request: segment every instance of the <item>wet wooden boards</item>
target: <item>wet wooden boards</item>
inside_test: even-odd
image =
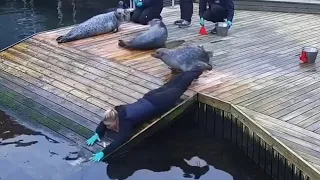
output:
[[[294,138],[294,133],[290,133],[284,124],[303,129],[313,135],[320,133],[320,81],[318,72],[319,66],[319,57],[314,65],[299,64],[299,54],[303,46],[313,46],[320,47],[318,35],[320,31],[320,15],[281,13],[282,12],[236,11],[234,19],[234,24],[227,37],[219,37],[215,35],[201,36],[198,32],[200,28],[198,15],[198,5],[194,4],[193,26],[185,29],[176,27],[173,23],[180,15],[179,6],[163,8],[162,17],[169,30],[169,39],[167,45],[171,48],[179,46],[179,41],[184,40],[189,44],[201,45],[214,53],[212,58],[213,70],[205,73],[196,81],[192,85],[190,89],[183,98],[192,97],[196,92],[215,97],[216,101],[211,100],[206,103],[216,103],[227,102],[264,115],[285,132],[286,136],[275,135],[287,143],[289,138]],[[1,95],[11,107],[15,107],[14,101],[23,105],[22,111],[27,107],[48,116],[47,122],[51,122],[60,127],[66,132],[76,134],[84,139],[88,137],[102,118],[103,111],[111,106],[133,102],[151,89],[159,87],[172,76],[170,70],[159,60],[151,57],[152,51],[129,51],[119,47],[117,43],[119,39],[130,39],[149,27],[125,22],[118,33],[108,34],[62,44],[57,44],[55,39],[59,36],[68,32],[73,26],[40,33],[0,53],[0,73]],[[213,28],[213,23],[205,22],[208,32]],[[257,121],[267,127],[272,125]],[[274,134],[278,131],[269,128]],[[314,166],[318,166],[317,162],[312,162]],[[298,150],[302,153],[309,154],[302,150]],[[35,114],[30,114],[37,120]],[[307,145],[305,142],[299,145]]]

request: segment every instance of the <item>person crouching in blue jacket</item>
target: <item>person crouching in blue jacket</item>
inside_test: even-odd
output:
[[[116,139],[100,152],[94,154],[91,160],[95,162],[101,161],[105,156],[111,153],[131,138],[135,131],[136,127],[143,124],[144,122],[149,121],[156,117],[161,115],[169,110],[174,107],[181,96],[188,88],[191,84],[193,80],[197,79],[201,75],[204,70],[212,70],[212,65],[199,61],[193,65],[193,67],[188,71],[182,72],[173,78],[167,83],[161,87],[157,89],[152,90],[145,94],[142,98],[131,104],[117,106],[113,109],[110,109],[106,111],[104,119],[100,123],[96,129],[94,134],[91,138],[87,140],[87,145],[92,145],[98,140],[103,137],[107,129],[113,130],[119,134]]]
[[[199,7],[200,25],[204,27],[204,20],[210,21],[214,23],[219,22],[224,22],[224,18],[225,20],[226,18],[229,29],[232,25],[232,23],[234,15],[234,5],[233,0],[200,0],[199,3]],[[217,33],[215,28],[211,31],[211,33],[216,34]],[[207,8],[207,3],[209,6],[209,8]]]
[[[131,22],[132,21],[139,24],[146,25],[147,25],[149,21],[156,18],[161,20],[162,18],[160,14],[161,14],[163,7],[163,0],[134,0],[136,7],[131,18]]]

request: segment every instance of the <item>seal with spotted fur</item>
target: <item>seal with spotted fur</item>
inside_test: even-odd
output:
[[[160,48],[155,51],[155,53],[151,54],[151,56],[161,60],[167,65],[174,71],[187,71],[192,67],[194,63],[199,61],[203,63],[208,65],[207,69],[212,69],[212,67],[209,63],[211,57],[213,57],[212,52],[204,50],[203,46],[199,46],[185,45],[186,46],[179,47],[174,49]]]
[[[97,15],[89,19],[73,28],[70,32],[65,35],[61,36],[60,36],[55,40],[59,43],[63,43],[81,39],[112,32],[118,32],[118,29],[120,25],[125,19],[128,13],[126,9],[120,8],[118,8],[114,11]]]
[[[149,50],[164,47],[168,37],[168,32],[165,24],[159,19],[153,19],[153,20],[149,22],[150,27],[148,30],[141,34],[135,37],[129,41],[119,40],[118,45],[125,48],[135,50]]]

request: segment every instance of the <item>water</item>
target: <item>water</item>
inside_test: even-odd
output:
[[[240,151],[231,143],[213,139],[206,136],[199,130],[194,128],[195,126],[192,122],[185,119],[181,119],[169,127],[149,138],[141,143],[127,154],[118,157],[111,160],[107,168],[107,173],[110,178],[117,179],[150,179],[157,180],[167,179],[169,180],[190,179],[213,180],[211,179],[224,180],[256,180],[254,179],[264,180],[271,179]]]
[[[116,6],[119,0],[0,0],[0,49],[4,48],[18,41],[35,33],[48,30],[80,23],[95,15],[106,12],[108,9]]]
[[[264,172],[255,165],[243,154],[239,150],[229,143],[207,137],[197,130],[191,122],[180,120],[167,128],[157,133],[139,144],[130,151],[118,154],[110,160],[108,164],[104,163],[92,163],[87,160],[91,157],[91,153],[73,144],[67,140],[55,135],[51,132],[42,130],[37,128],[31,124],[14,120],[0,110],[0,168],[8,170],[0,172],[0,180],[8,180],[17,179],[29,180],[33,179],[78,180],[100,180],[117,179],[140,180],[161,180],[166,179],[170,180],[189,179],[247,180],[252,180],[256,179],[263,180],[269,179]]]
[[[20,180],[47,179],[49,180],[54,179],[58,180],[63,179],[69,175],[76,173],[81,174],[82,168],[90,164],[85,162],[81,166],[73,164],[77,161],[84,161],[90,154],[86,151],[70,142],[47,131],[44,134],[42,129],[35,129],[32,124],[28,124],[24,123],[24,125],[8,116],[4,112],[0,111],[0,167],[1,171],[0,176],[0,180]]]

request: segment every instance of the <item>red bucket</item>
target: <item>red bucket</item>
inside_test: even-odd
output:
[[[307,54],[303,49],[301,53],[300,59],[303,63],[307,63],[308,62],[307,58]]]

